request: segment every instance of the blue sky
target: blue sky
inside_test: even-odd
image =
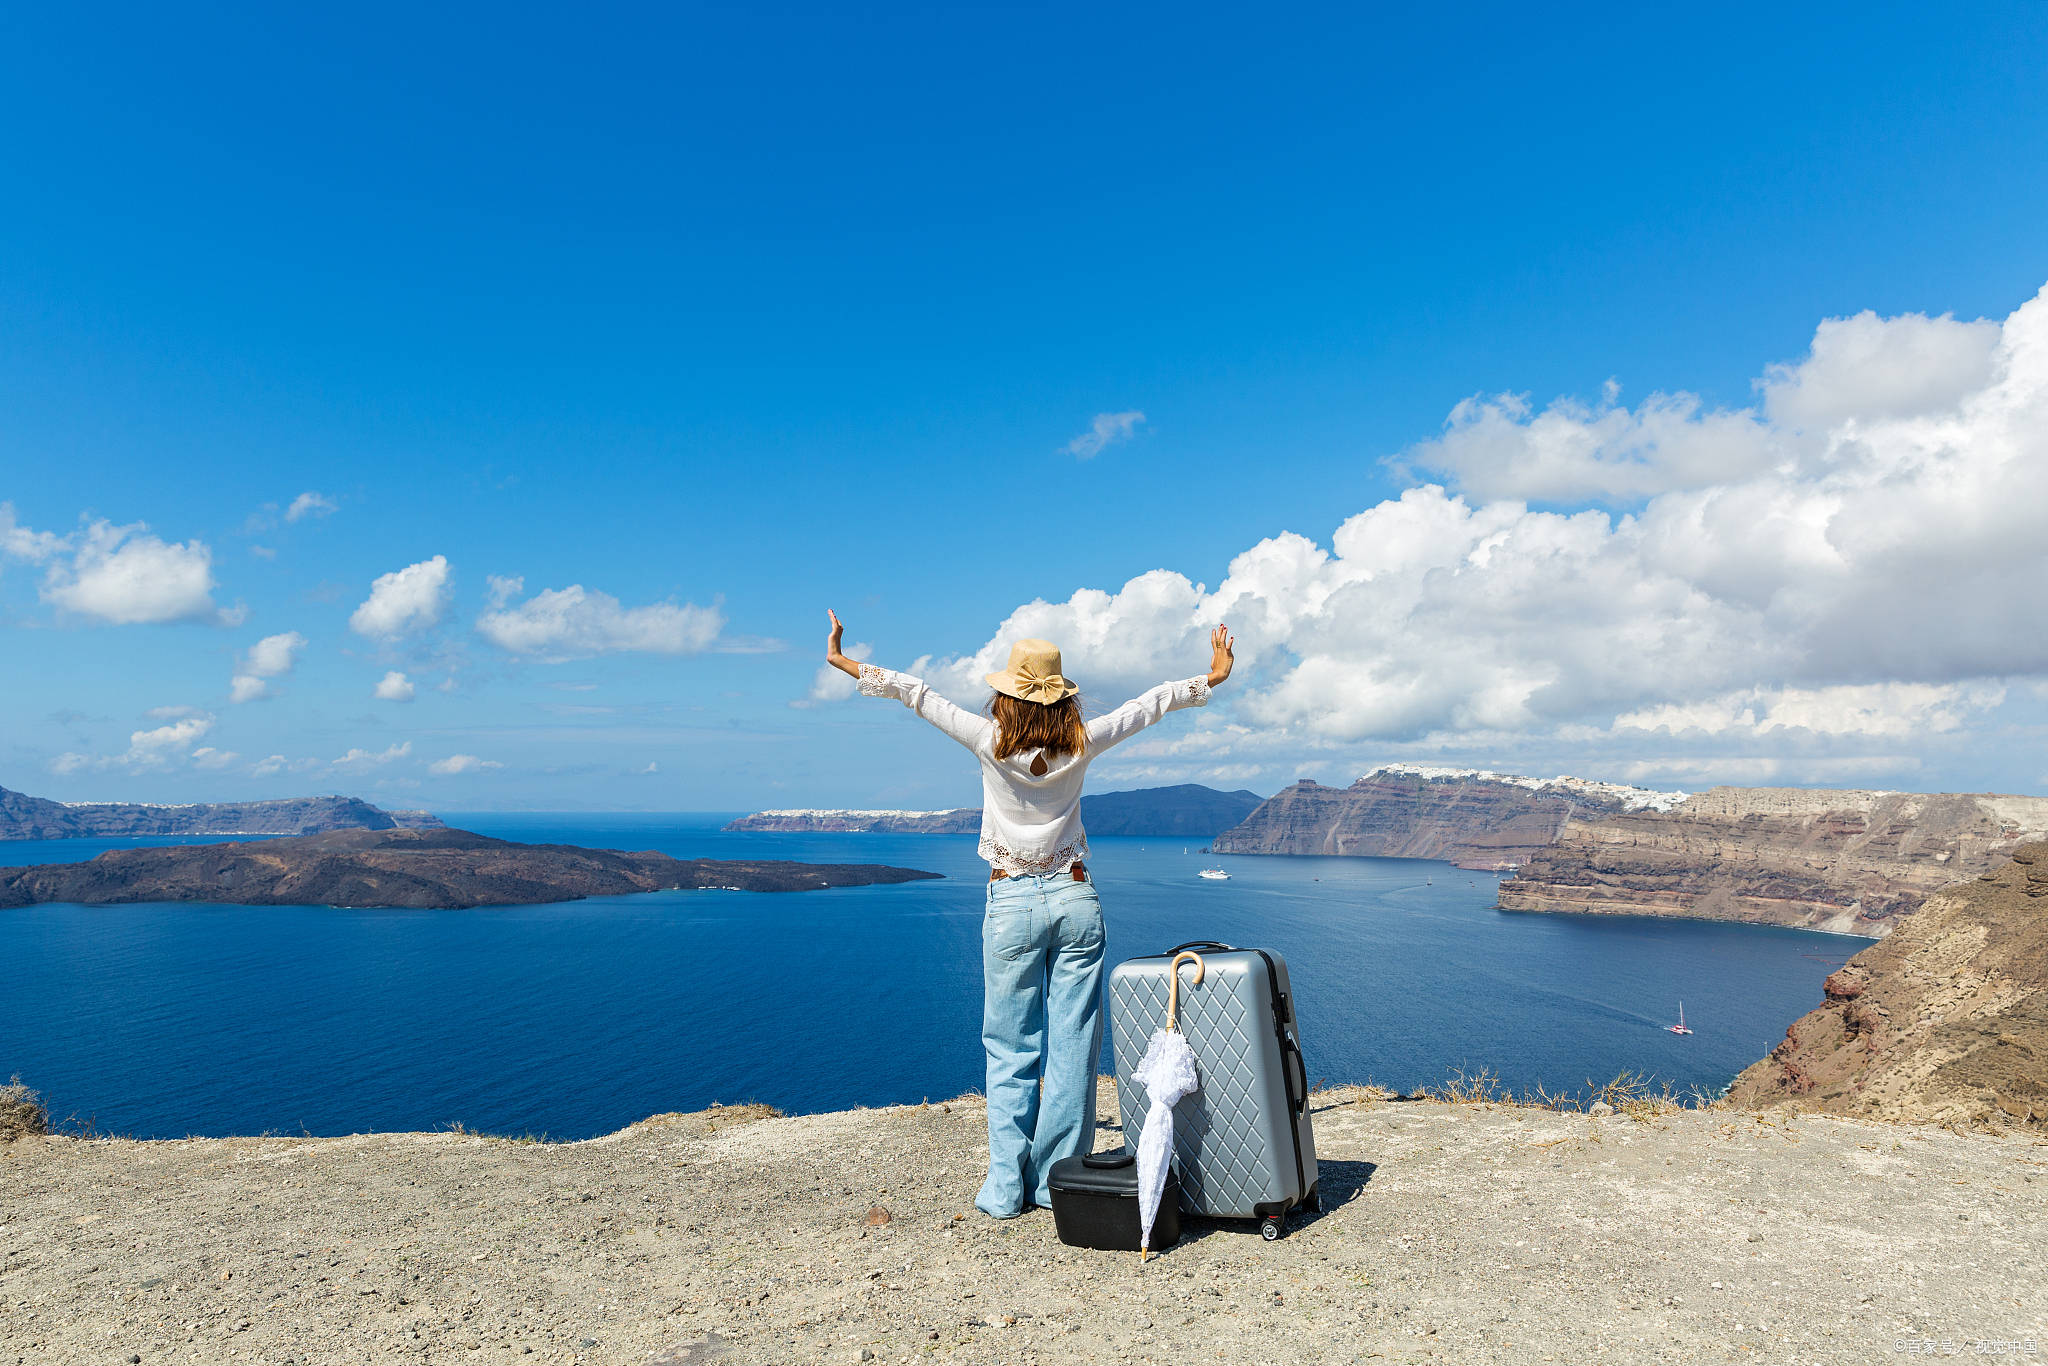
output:
[[[1575,13],[1223,10],[482,9],[16,11],[0,50],[7,208],[0,235],[0,785],[67,798],[174,800],[335,790],[425,806],[739,809],[764,805],[950,805],[974,800],[973,770],[905,718],[815,685],[825,605],[886,663],[924,665],[959,690],[1013,628],[1059,631],[1093,696],[1200,670],[1198,616],[1230,609],[1249,624],[1242,676],[1207,714],[1109,761],[1096,783],[1197,780],[1271,791],[1301,773],[1340,783],[1380,758],[1429,759],[1688,786],[1723,780],[2042,791],[2040,608],[2008,588],[2037,569],[2006,514],[2048,476],[2032,427],[2048,209],[2048,9],[1994,4],[1963,11],[1861,6]],[[403,581],[365,618],[377,579],[440,558],[447,568]],[[1979,490],[1917,522],[1930,490]]]

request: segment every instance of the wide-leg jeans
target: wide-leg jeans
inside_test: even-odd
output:
[[[1095,885],[1066,874],[1009,877],[989,883],[983,931],[984,1005],[989,1172],[975,1205],[997,1219],[1016,1216],[1028,1202],[1049,1207],[1048,1177],[1055,1161],[1092,1147],[1102,1023],[1100,997],[1105,932]]]

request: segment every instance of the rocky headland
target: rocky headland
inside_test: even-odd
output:
[[[1243,821],[1263,800],[1251,791],[1224,792],[1193,783],[1166,787],[1089,795],[1080,800],[1084,828],[1096,836],[1151,836],[1207,840]],[[977,807],[939,811],[826,809],[767,810],[741,817],[727,824],[726,830],[922,834],[970,834],[979,832],[981,813]]]
[[[1499,888],[1499,905],[1506,910],[1677,916],[1792,926],[1874,937],[1884,936],[1938,888],[1985,872],[2007,860],[2022,841],[2048,836],[2048,799],[2014,796],[1774,788],[1716,787],[1662,811],[1638,810],[1568,820],[1553,843],[1532,852]]]
[[[978,833],[982,813],[977,807],[936,810],[798,808],[765,810],[737,818],[722,828],[728,831],[826,833],[877,833],[930,835]]]
[[[128,803],[63,803],[0,788],[0,840],[47,840],[87,837],[239,835],[294,836],[344,829],[440,828],[443,822],[425,811],[388,811],[352,797],[334,796],[228,803],[160,804]]]
[[[1730,1104],[1965,1124],[2016,1125],[2048,1135],[2048,843],[2021,846],[2003,866],[1933,894],[1885,939],[1857,954],[1825,981],[1823,1004],[1791,1025],[1775,1051],[1740,1074],[1728,1091]]]
[[[1340,789],[1303,779],[1260,805],[1242,824],[1214,838],[1217,853],[1425,858],[1513,874],[1499,885],[1499,906],[1510,911],[1630,914],[1730,920],[1880,937],[1935,890],[1997,867],[2025,840],[2048,837],[2048,798],[1991,794],[1922,794],[1882,791],[1716,787],[1702,793],[1663,792],[1565,777],[1544,780],[1497,773],[1387,765]]]
[[[1212,845],[1218,853],[1363,856],[1444,860],[1471,869],[1498,870],[1514,867],[1553,843],[1571,818],[1668,809],[1687,795],[1563,777],[1546,780],[1489,772],[1387,764],[1365,775],[1346,788],[1328,788],[1304,778],[1258,806],[1239,825],[1220,834]]]
[[[627,852],[505,841],[454,829],[351,830],[241,843],[113,850],[87,862],[0,868],[0,908],[51,902],[110,904],[177,902],[445,909],[544,903],[663,890],[799,891],[903,882],[940,877],[936,873],[879,865],[814,864],[788,861],[679,859],[657,852]]]

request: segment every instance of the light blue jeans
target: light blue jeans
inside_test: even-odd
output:
[[[1053,1163],[1092,1146],[1102,1025],[1100,997],[1105,928],[1094,884],[1064,874],[1011,877],[989,883],[983,931],[984,1005],[989,1172],[976,1201],[977,1209],[1003,1219],[1020,1214],[1027,1202],[1050,1207],[1048,1180]]]

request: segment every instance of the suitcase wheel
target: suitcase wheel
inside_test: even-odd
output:
[[[1284,1235],[1284,1227],[1281,1219],[1277,1216],[1268,1215],[1262,1218],[1260,1226],[1260,1233],[1262,1238],[1267,1241],[1276,1241]]]
[[[1311,1212],[1319,1214],[1323,1212],[1324,1207],[1318,1189],[1310,1192],[1306,1205]]]

